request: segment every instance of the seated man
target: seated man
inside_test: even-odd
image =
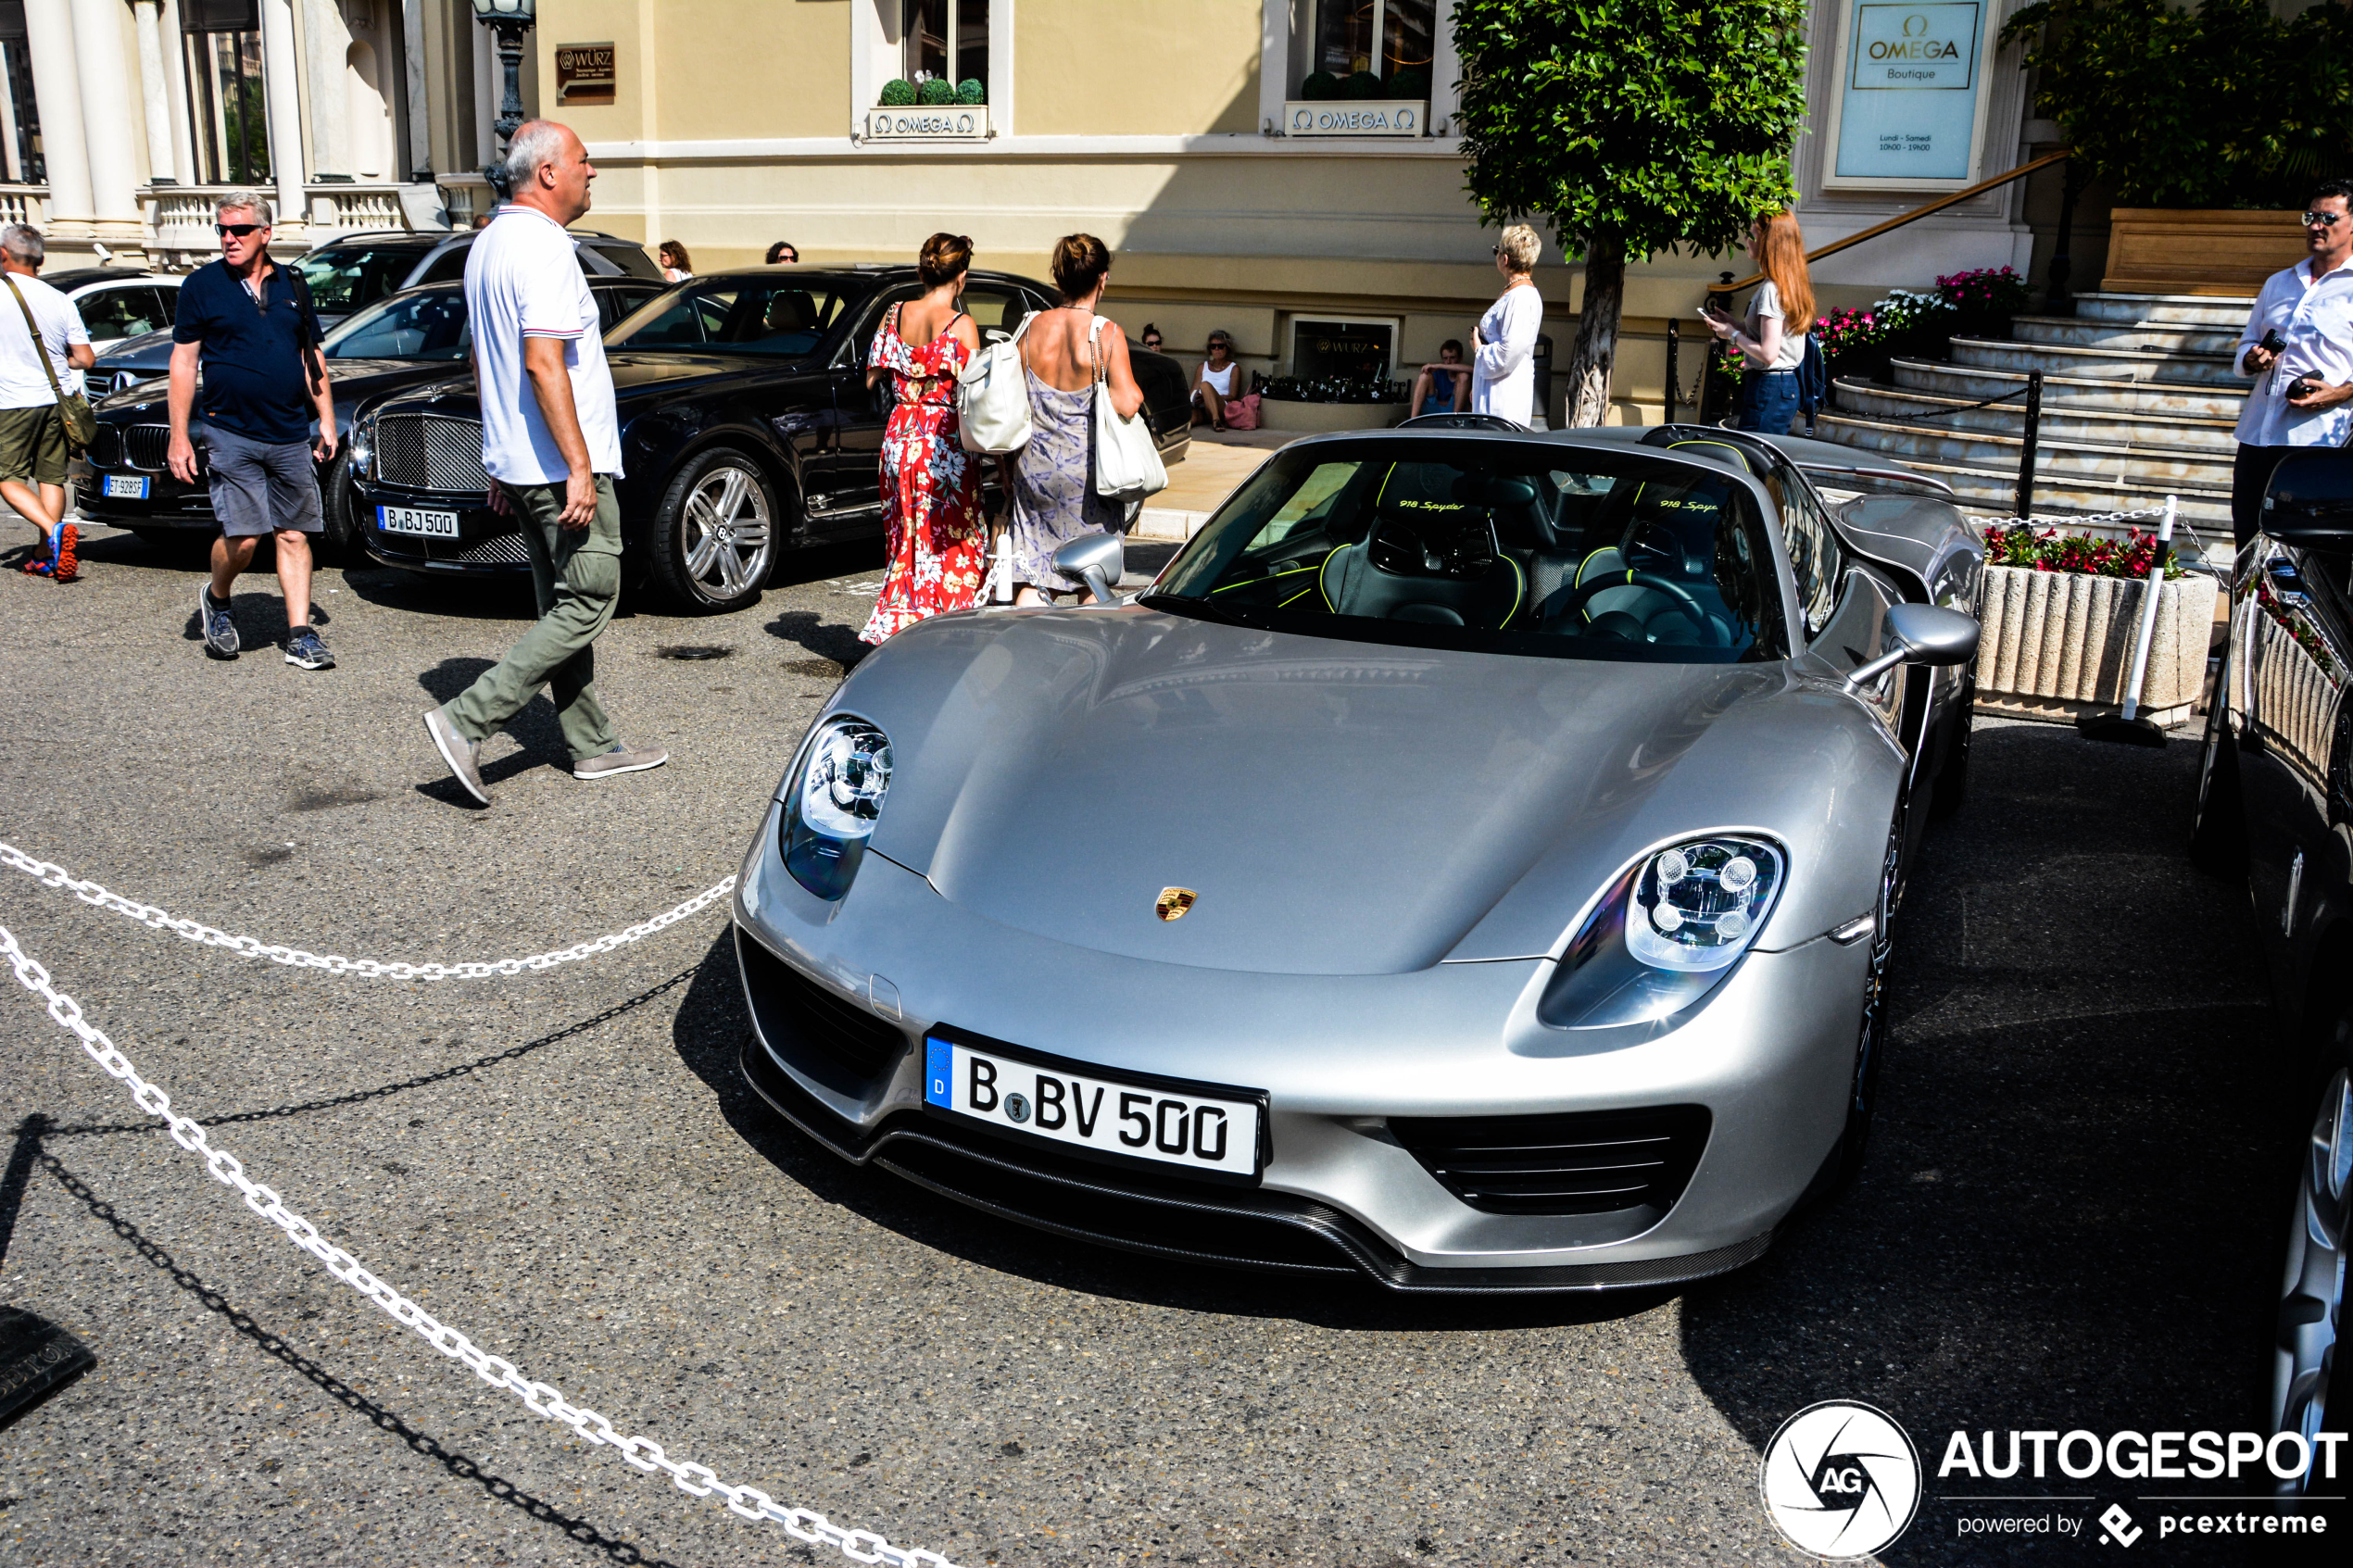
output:
[[[1408,418],[1423,414],[1426,403],[1435,404],[1428,412],[1461,411],[1467,408],[1470,387],[1469,370],[1463,365],[1464,348],[1459,341],[1448,339],[1441,347],[1439,363],[1424,365],[1416,381]]]

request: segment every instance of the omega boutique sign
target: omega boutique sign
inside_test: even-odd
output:
[[[1935,188],[1966,184],[1975,178],[1984,131],[1988,41],[1985,0],[1929,0],[1919,5],[1855,0],[1846,12],[1831,159],[1823,182],[1831,188]]]

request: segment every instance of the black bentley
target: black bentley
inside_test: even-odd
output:
[[[152,543],[207,535],[217,528],[203,473],[194,485],[179,482],[165,466],[170,433],[165,382],[150,378],[97,404],[98,428],[87,456],[89,472],[81,484],[81,512],[94,521],[129,529]],[[339,445],[346,447],[354,420],[371,400],[423,382],[444,379],[464,360],[470,345],[461,283],[442,282],[385,297],[346,318],[326,335],[323,354],[333,386]],[[348,483],[348,465],[341,451],[319,470],[324,516],[324,546],[351,559],[358,537]],[[617,320],[663,290],[662,283],[627,277],[590,277],[605,320]],[[204,427],[200,410],[191,417],[192,435]]]
[[[641,307],[607,333],[625,472],[618,489],[632,577],[685,609],[727,610],[752,602],[786,549],[880,532],[879,458],[890,389],[863,385],[864,358],[885,309],[922,292],[912,266],[844,269],[756,268],[700,276]],[[523,571],[526,559],[515,519],[488,509],[475,391],[470,377],[411,389],[377,402],[355,428],[353,469],[364,548],[380,562],[429,572]],[[1146,396],[1146,416],[1164,454],[1180,451],[1189,439],[1189,386],[1176,361],[1131,345],[1131,358]],[[987,343],[1003,338],[1056,297],[1046,286],[1016,276],[975,272],[963,300]]]

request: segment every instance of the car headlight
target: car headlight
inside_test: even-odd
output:
[[[364,417],[353,425],[348,443],[350,470],[354,478],[366,481],[370,476],[372,465],[374,425],[373,417]]]
[[[875,724],[851,716],[837,715],[822,722],[804,747],[781,793],[785,809],[779,830],[781,854],[787,870],[803,887],[822,899],[837,900],[849,891],[882,808],[890,780],[892,758],[888,736]]]
[[[1618,878],[1567,947],[1537,1010],[1541,1022],[1558,1028],[1593,1028],[1657,1022],[1692,1006],[1715,988],[1763,928],[1785,880],[1786,860],[1779,847],[1759,837],[1712,834],[1647,854]]]

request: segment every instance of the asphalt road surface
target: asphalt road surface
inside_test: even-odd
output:
[[[2178,850],[2195,751],[2092,747],[2063,729],[1982,728],[1972,800],[1929,839],[1903,918],[1881,1118],[1860,1185],[1742,1273],[1675,1295],[1452,1306],[1185,1269],[1046,1238],[836,1162],[764,1110],[734,1067],[748,1025],[718,913],[558,973],[442,985],[337,979],[190,946],[0,871],[0,921],[248,1171],[430,1311],[679,1458],[965,1564],[1793,1562],[1758,1506],[1758,1453],[1785,1417],[1824,1398],[1876,1402],[1934,1454],[1952,1428],[2223,1429],[2250,1424],[2277,1223],[2284,1074],[2243,895],[2196,876]],[[571,780],[545,699],[485,751],[495,807],[461,805],[418,721],[506,647],[525,621],[520,598],[370,569],[321,574],[320,599],[338,670],[311,675],[280,661],[274,578],[248,578],[235,601],[248,655],[210,663],[195,641],[193,562],[101,533],[79,585],[0,580],[0,837],[132,897],[272,942],[359,957],[457,960],[551,949],[637,922],[726,875],[871,603],[877,556],[837,553],[732,618],[624,615],[599,646],[599,685],[627,740],[671,749],[669,768],[590,787]],[[805,1563],[812,1549],[639,1473],[484,1387],[331,1278],[177,1148],[13,985],[0,998],[0,1300],[62,1323],[95,1349],[97,1367],[0,1430],[0,1558],[11,1563]],[[1961,1539],[1949,1489],[1937,1480],[1890,1562],[2058,1562],[2097,1554],[2090,1541]],[[2131,1561],[2237,1561],[2148,1536]],[[2001,1490],[2082,1494],[2059,1477]]]

